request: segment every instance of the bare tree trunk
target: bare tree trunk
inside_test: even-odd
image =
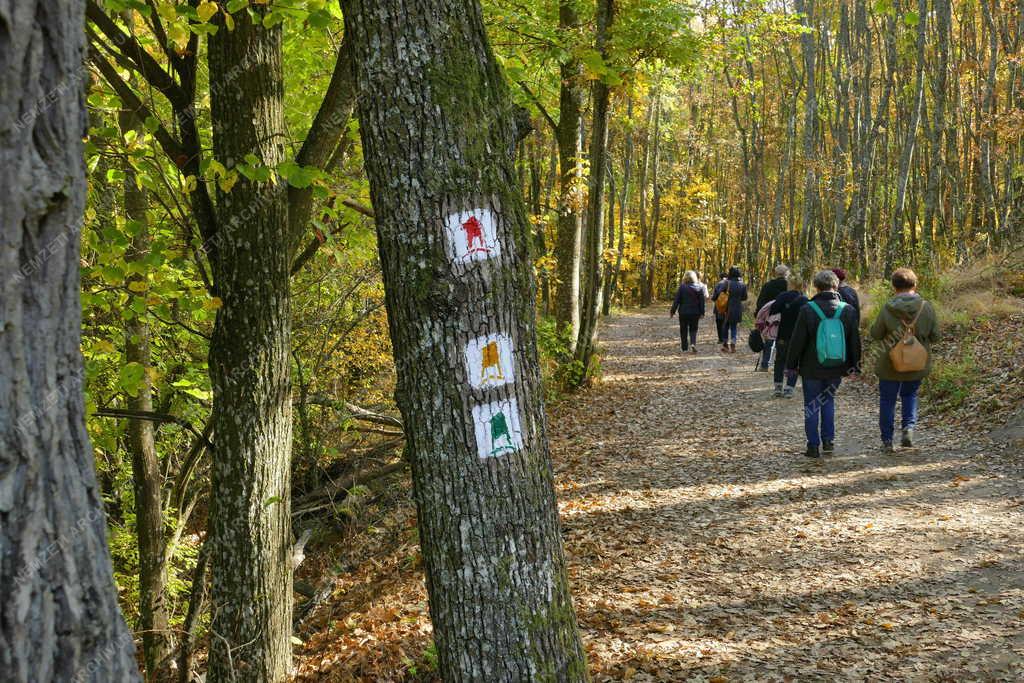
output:
[[[582,114],[584,95],[582,84],[582,64],[574,57],[570,57],[561,65],[560,112],[556,135],[559,153],[559,167],[558,218],[555,249],[557,280],[555,303],[555,315],[559,328],[569,327],[573,346],[578,338],[580,322],[580,292],[582,233]],[[573,0],[559,0],[559,26],[566,34],[579,31],[581,23]]]
[[[139,562],[139,600],[144,662],[147,680],[161,680],[161,668],[171,651],[168,614],[165,603],[167,579],[165,562],[165,541],[162,496],[162,474],[156,448],[156,424],[150,420],[132,419],[127,423],[127,443],[132,469]],[[152,387],[149,371],[151,366],[149,324],[130,308],[125,308],[125,362],[139,366],[144,371],[136,395],[127,397],[126,405],[129,410],[153,412]],[[145,191],[139,188],[132,164],[125,162],[124,207],[125,217],[134,227],[130,246],[125,255],[126,263],[138,263],[149,251],[149,234],[147,222],[147,199]],[[136,296],[145,296],[147,278],[137,273],[131,273],[126,280],[126,288]],[[133,113],[125,111],[120,115],[122,132],[141,129]]]
[[[610,88],[604,80],[599,79],[594,82],[592,95],[593,109],[592,135],[590,145],[590,176],[584,262],[587,268],[583,289],[581,319],[575,357],[580,363],[583,371],[579,381],[584,381],[591,375],[591,362],[595,347],[602,289],[602,247],[605,219],[603,207],[607,171]],[[603,58],[607,58],[607,42],[615,11],[614,0],[597,0],[597,27],[596,48]]]
[[[925,31],[927,23],[927,0],[918,0],[918,19],[916,43],[916,69],[915,88],[911,105],[910,118],[901,151],[896,187],[896,195],[886,253],[885,272],[890,274],[895,266],[895,261],[903,256],[904,213],[908,180],[914,153],[924,98],[924,71]]]
[[[474,0],[431,0],[412,5],[401,0],[343,0],[346,30],[355,45],[361,131],[375,214],[397,376],[396,400],[402,413],[412,471],[431,612],[441,674],[446,681],[585,681],[587,674],[566,575],[546,434],[535,338],[534,284],[529,253],[530,230],[514,174],[515,116],[504,79],[490,49],[479,3]]]
[[[0,472],[0,677],[12,683],[118,682],[139,680],[132,637],[119,611],[106,535],[107,529],[84,417],[79,261],[79,240],[86,195],[82,142],[86,121],[83,92],[85,41],[83,4],[76,2],[23,0],[0,5],[0,185],[4,192],[0,212]]]
[[[804,63],[805,97],[803,141],[803,159],[805,175],[801,229],[801,242],[804,248],[803,258],[807,264],[817,262],[818,243],[815,231],[818,219],[818,181],[817,158],[818,123],[818,105],[816,84],[817,40],[814,30],[814,0],[796,0],[796,11],[805,14],[803,21],[806,31],[800,38]]]
[[[289,255],[287,184],[279,178],[276,184],[255,174],[253,179],[241,177],[229,193],[219,192],[215,251],[211,259],[216,292],[222,301],[210,345],[209,364],[214,396],[212,422],[217,441],[213,459],[211,509],[212,574],[209,681],[276,683],[287,678],[291,662],[292,586],[290,502],[291,411]],[[284,160],[284,130],[280,26],[265,29],[260,18],[267,9],[253,5],[248,12],[236,12],[234,30],[223,28],[209,38],[209,64],[214,156],[229,168],[241,163],[273,170]],[[256,157],[257,165],[245,161],[248,154]]]

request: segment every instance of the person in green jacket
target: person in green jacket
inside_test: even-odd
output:
[[[883,452],[894,454],[895,411],[897,399],[902,400],[902,447],[913,447],[914,430],[918,415],[918,392],[922,382],[930,373],[932,365],[931,345],[939,338],[938,320],[933,306],[917,293],[918,279],[915,273],[908,268],[899,268],[893,274],[891,280],[896,295],[887,302],[870,329],[872,339],[883,341],[884,346],[876,361],[875,370],[879,380],[880,405],[879,418]],[[928,352],[927,366],[922,370],[913,372],[896,372],[888,351],[901,340],[907,328],[912,322],[916,337]]]

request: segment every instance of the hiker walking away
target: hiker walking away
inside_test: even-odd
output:
[[[841,268],[831,268],[832,272],[836,275],[840,283],[837,291],[843,301],[852,306],[859,312],[861,311],[861,306],[858,293],[847,281],[847,273],[845,269]]]
[[[894,454],[895,413],[897,398],[902,400],[902,447],[912,447],[918,412],[918,391],[924,378],[930,373],[932,362],[931,345],[938,340],[938,320],[933,306],[917,293],[918,278],[910,268],[899,268],[892,274],[891,283],[896,295],[885,304],[870,330],[871,337],[884,343],[884,352],[878,355],[874,368],[879,379],[879,420],[883,452]]]
[[[789,266],[779,263],[774,270],[774,278],[765,283],[762,287],[755,306],[755,311],[759,312],[768,304],[772,302],[781,294],[787,291],[788,283],[787,278],[790,273]],[[775,340],[765,338],[759,370],[764,372],[768,371]]]
[[[799,274],[791,273],[789,279],[789,289],[778,296],[772,304],[770,310],[771,314],[781,316],[776,338],[776,356],[774,366],[774,397],[793,398],[797,378],[795,372],[786,378],[785,374],[788,348],[800,311],[809,302],[804,292],[805,288],[803,279]]]
[[[670,311],[670,318],[678,311],[679,315],[681,346],[683,352],[697,353],[696,343],[700,319],[705,315],[705,289],[698,281],[698,277],[694,271],[690,270],[684,274],[683,282],[677,292]]]
[[[861,340],[859,330],[859,314],[856,308],[841,300],[837,290],[839,283],[838,277],[830,270],[824,270],[814,275],[813,284],[818,293],[799,312],[789,343],[787,354],[787,372],[791,377],[798,372],[802,379],[807,457],[818,458],[822,451],[828,454],[834,452],[835,432],[835,395],[844,376],[858,373],[861,351]]]
[[[738,325],[742,318],[743,304],[748,298],[747,286],[742,281],[740,268],[733,266],[729,270],[727,279],[717,285],[712,297],[716,305],[716,313],[722,317],[722,330],[720,337],[723,352],[735,353],[738,333]]]
[[[718,339],[718,343],[724,347],[727,343],[724,324],[725,318],[724,314],[720,311],[716,305],[714,309],[715,320]],[[724,271],[719,274],[719,281],[714,288],[714,292],[717,293],[720,287],[726,283],[729,275]]]

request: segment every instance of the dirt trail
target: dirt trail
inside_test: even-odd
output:
[[[1024,681],[1024,489],[1020,453],[994,453],[989,444],[927,422],[920,427],[920,447],[891,458],[878,453],[875,396],[871,387],[844,385],[839,394],[837,455],[817,462],[803,458],[802,402],[770,398],[771,376],[753,372],[753,354],[720,355],[713,340],[713,324],[703,323],[699,356],[680,353],[677,323],[660,308],[614,316],[603,326],[604,376],[600,384],[550,410],[550,429],[572,581],[580,620],[598,680],[671,681]]]

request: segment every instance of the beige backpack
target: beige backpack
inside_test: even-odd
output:
[[[902,338],[896,342],[889,352],[890,359],[894,370],[899,373],[905,373],[918,372],[926,369],[929,358],[929,352],[916,336],[916,324],[925,306],[923,299],[919,310],[913,319],[904,329]]]

